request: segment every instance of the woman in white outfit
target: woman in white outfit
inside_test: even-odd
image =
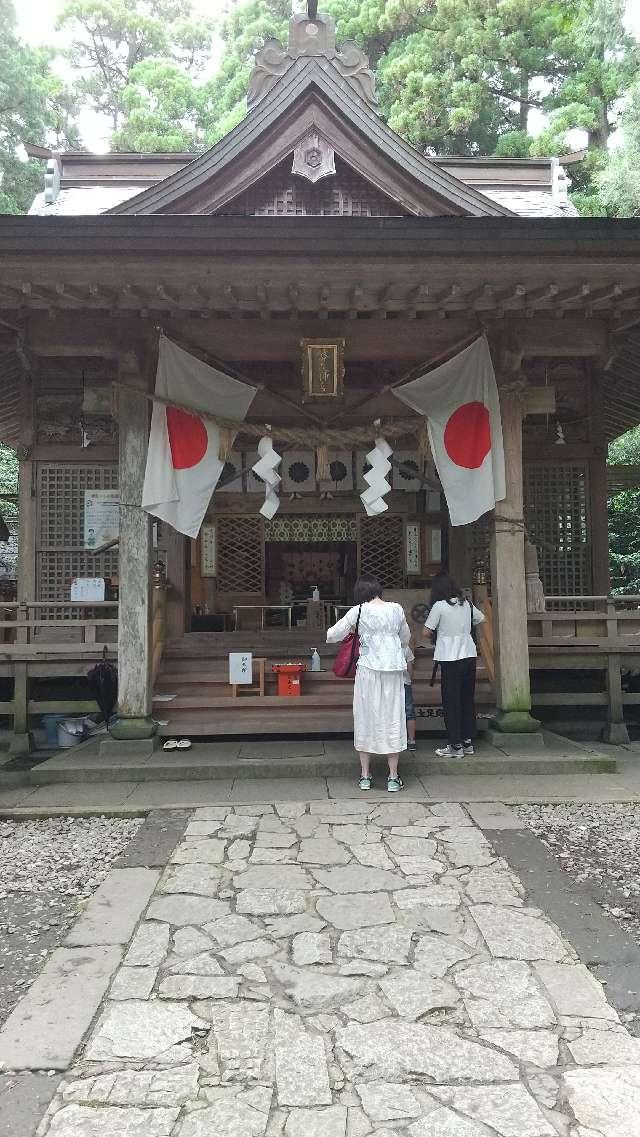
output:
[[[354,590],[355,604],[343,618],[327,631],[327,643],[340,642],[358,626],[360,649],[354,686],[353,710],[354,720],[354,747],[359,753],[361,767],[360,790],[371,789],[370,756],[387,755],[389,770],[387,789],[395,793],[404,787],[398,775],[398,756],[406,749],[407,741],[403,676],[406,666],[404,649],[410,639],[410,632],[402,606],[384,601],[380,582],[372,576],[361,576],[356,582]]]
[[[445,572],[434,577],[431,594],[431,607],[425,626],[425,635],[435,638],[434,662],[440,666],[443,712],[448,738],[447,745],[436,749],[436,756],[444,758],[473,755],[473,737],[475,726],[474,704],[477,651],[471,629],[485,620],[484,614],[465,598],[455,581]]]

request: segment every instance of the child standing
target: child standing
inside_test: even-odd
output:
[[[403,674],[404,686],[405,712],[407,731],[407,750],[412,753],[416,752],[416,719],[412,685],[415,657],[412,647],[412,641],[404,648],[404,652],[407,666]]]

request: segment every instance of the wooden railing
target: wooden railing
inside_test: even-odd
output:
[[[590,596],[584,597],[546,597],[547,609],[544,613],[528,613],[529,640],[530,646],[568,647],[571,643],[578,647],[592,646],[614,651],[624,651],[640,647],[640,596]],[[567,605],[570,600],[574,607],[554,607],[555,604]]]
[[[604,596],[572,596],[546,597],[547,612],[528,614],[530,665],[532,672],[558,672],[552,690],[538,691],[534,690],[532,697],[534,707],[582,708],[592,706],[606,708],[606,724],[603,734],[605,740],[615,743],[629,742],[623,709],[640,705],[640,692],[629,690],[630,676],[640,665],[640,595]],[[592,673],[592,679],[576,687],[575,670]]]
[[[92,654],[104,647],[113,648],[118,639],[118,602],[35,601],[31,602],[0,602],[0,657],[17,656],[24,658],[44,653],[57,655]]]

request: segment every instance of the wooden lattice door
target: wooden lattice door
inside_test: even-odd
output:
[[[219,515],[216,519],[217,537],[217,586],[218,594],[262,597],[264,590],[264,542],[263,523],[261,517],[236,515]]]
[[[359,561],[359,573],[373,575],[379,579],[384,588],[404,588],[406,584],[405,567],[404,517],[396,515],[375,518],[360,518]]]
[[[524,493],[525,521],[530,539],[538,548],[540,571],[545,593],[550,596],[576,596],[592,594],[591,523],[589,500],[588,471],[586,463],[529,462],[524,467]]]
[[[37,467],[37,495],[38,509],[36,563],[37,596],[40,601],[68,601],[71,580],[75,577],[116,577],[118,572],[118,551],[116,547],[98,555],[84,548],[84,490],[99,489],[115,489],[118,485],[118,466],[111,464],[69,463],[41,463]],[[51,610],[51,618],[63,616],[62,610]]]

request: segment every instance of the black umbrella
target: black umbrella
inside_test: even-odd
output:
[[[107,660],[105,648],[103,659],[90,670],[87,677],[90,690],[98,705],[106,723],[111,716],[116,705],[118,686],[118,673],[116,667]]]

